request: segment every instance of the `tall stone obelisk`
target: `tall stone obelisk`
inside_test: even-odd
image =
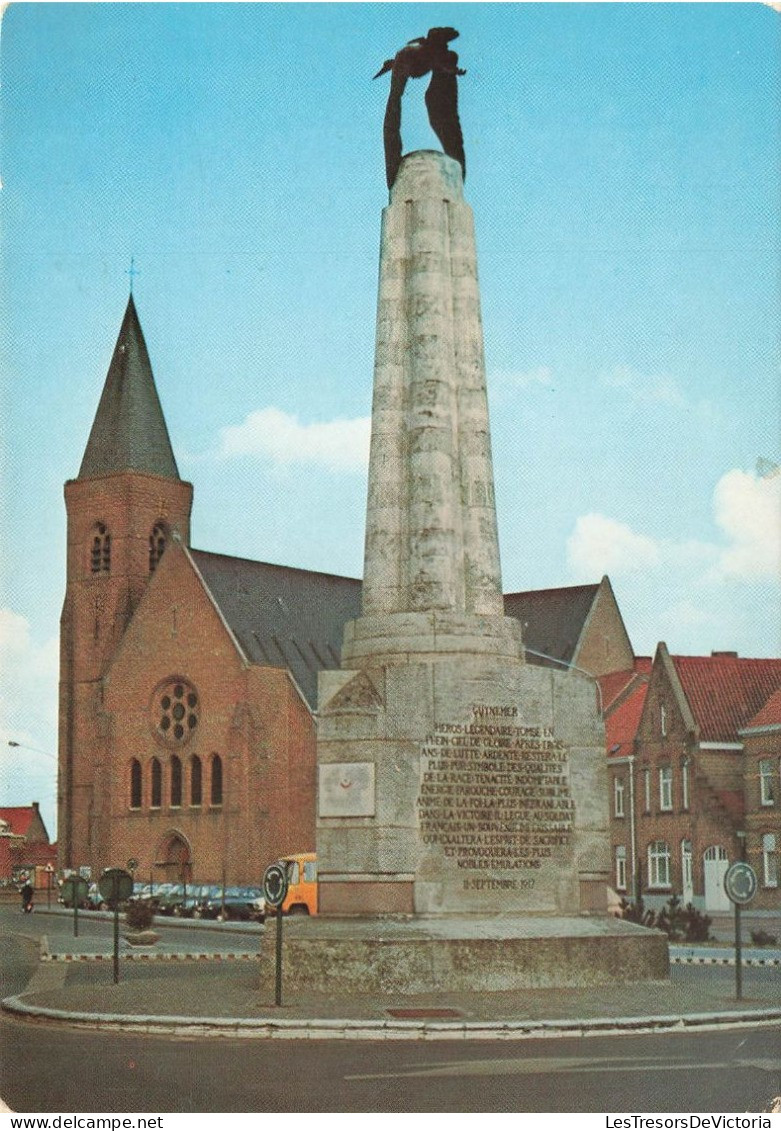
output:
[[[562,915],[604,910],[608,867],[607,817],[603,735],[592,684],[574,676],[525,664],[519,623],[504,616],[473,222],[458,162],[438,152],[421,151],[404,157],[383,215],[362,616],[346,626],[341,671],[321,673],[318,730],[318,849],[321,912],[326,915],[397,913],[433,915],[516,911]]]

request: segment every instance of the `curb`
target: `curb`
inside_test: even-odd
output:
[[[143,953],[130,950],[121,950],[120,955],[121,961],[243,961],[248,960],[259,961],[259,952],[167,952]],[[103,952],[78,953],[72,952],[52,953],[42,952],[40,957],[43,962],[111,961],[114,954]],[[670,956],[670,965],[721,966],[735,967],[735,956],[716,957],[706,956]],[[742,967],[765,968],[781,968],[781,958],[756,959],[752,958],[743,958],[741,963]]]
[[[734,966],[736,961],[734,955],[725,957],[707,956],[670,956],[670,963],[678,965],[709,965]],[[741,966],[762,968],[781,967],[781,958],[758,959],[754,958],[741,958]]]
[[[150,962],[157,961],[228,961],[259,960],[259,954],[248,952],[189,952],[143,953],[122,950],[119,955],[121,962],[132,961]],[[113,953],[42,953],[40,957],[42,962],[112,962]]]
[[[781,1008],[714,1013],[639,1017],[490,1022],[426,1022],[395,1020],[232,1018],[105,1014],[68,1011],[30,1005],[20,995],[4,999],[0,1004],[3,1010],[27,1020],[45,1020],[83,1028],[127,1030],[164,1035],[273,1039],[364,1040],[509,1040],[601,1035],[630,1031],[637,1034],[652,1032],[676,1032],[730,1027],[734,1028],[774,1025],[781,1019]]]

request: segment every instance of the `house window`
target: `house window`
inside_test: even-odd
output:
[[[648,879],[649,887],[656,888],[670,888],[670,848],[666,842],[657,841],[649,844],[647,852],[648,866]]]
[[[182,763],[178,756],[174,755],[171,759],[170,767],[171,771],[170,790],[170,803],[171,807],[180,807],[182,798]]]
[[[162,524],[158,523],[153,528],[149,538],[149,573],[155,572],[156,567],[163,555],[166,545],[166,532],[165,528]]]
[[[666,709],[664,705],[662,705],[660,711],[660,726],[662,738],[667,736],[667,714]]]
[[[775,803],[775,793],[774,770],[772,759],[764,759],[759,762],[760,802],[762,806],[773,806]]]
[[[619,776],[614,776],[614,815],[617,817],[622,817],[625,815],[624,806],[624,799],[625,789],[623,777]]]
[[[95,525],[91,551],[91,567],[92,573],[110,572],[111,554],[111,536],[103,522]]]
[[[142,804],[142,768],[139,759],[133,759],[131,763],[130,774],[130,808],[135,809],[140,809]]]
[[[690,763],[688,759],[684,759],[681,766],[682,784],[682,807],[685,811],[689,809],[689,769]]]
[[[668,766],[659,768],[659,788],[660,808],[663,812],[672,810],[672,767]]]
[[[644,811],[649,814],[651,810],[651,768],[644,768]]]
[[[621,891],[626,890],[626,846],[620,845],[615,847],[615,878],[616,890]]]
[[[776,834],[768,833],[763,836],[762,843],[764,886],[774,888],[779,886],[779,860]]]
[[[193,755],[190,761],[190,802],[191,806],[200,806],[202,802],[202,770],[200,758],[196,755]]]
[[[222,760],[218,754],[213,754],[211,761],[211,793],[210,795],[211,805],[218,806],[222,804],[223,798],[223,769]]]
[[[151,764],[151,801],[150,803],[152,808],[160,808],[162,801],[162,769],[160,761],[156,758],[153,758]]]

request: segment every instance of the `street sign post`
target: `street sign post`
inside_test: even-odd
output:
[[[51,897],[52,877],[55,870],[52,864],[48,863],[45,867],[45,871],[47,876],[47,910],[51,909]]]
[[[736,1000],[742,1000],[742,960],[741,937],[741,907],[751,902],[756,893],[758,885],[756,873],[749,864],[741,860],[731,864],[724,876],[724,890],[734,906],[735,924],[735,956]]]
[[[78,910],[80,902],[86,898],[88,893],[88,882],[77,874],[72,874],[63,881],[61,892],[63,901],[67,904],[72,899],[74,914],[74,925],[73,929],[74,937],[78,937]]]
[[[133,880],[129,872],[120,868],[108,868],[103,871],[98,885],[101,895],[113,909],[114,919],[114,933],[113,976],[114,985],[118,983],[119,979],[119,904],[129,899],[133,890]]]
[[[288,876],[286,866],[281,863],[276,863],[269,866],[264,873],[263,885],[264,897],[267,903],[275,908],[276,914],[275,982],[275,1006],[282,1006],[282,924],[283,920],[282,907],[288,888]]]

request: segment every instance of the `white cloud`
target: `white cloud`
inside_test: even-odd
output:
[[[758,477],[735,468],[721,476],[712,494],[713,540],[655,539],[609,516],[592,513],[578,517],[566,545],[569,572],[574,581],[593,582],[606,572],[620,584],[620,602],[633,642],[648,651],[658,639],[666,639],[674,650],[708,652],[712,648],[738,648],[743,652],[745,640],[759,641],[757,655],[777,652],[779,589],[781,557],[781,475]]]
[[[343,419],[302,424],[296,416],[270,406],[250,413],[241,424],[220,429],[218,455],[225,458],[245,456],[267,458],[281,466],[304,463],[321,466],[333,471],[355,471],[365,469],[368,464],[370,429],[370,418]]]
[[[567,541],[567,558],[570,570],[574,575],[592,579],[607,573],[615,576],[655,567],[659,563],[660,549],[656,542],[651,538],[633,531],[628,525],[595,512],[578,517],[574,530]]]
[[[721,550],[719,558],[712,572],[714,579],[729,578],[759,579],[764,577],[778,578],[781,570],[781,476],[776,475],[760,478],[738,469],[733,469],[725,474],[716,485],[713,498],[715,520],[730,543]]]
[[[600,375],[600,383],[609,388],[626,391],[633,400],[642,403],[656,403],[676,408],[684,408],[689,403],[674,378],[666,375],[644,375],[626,366],[619,366]]]

